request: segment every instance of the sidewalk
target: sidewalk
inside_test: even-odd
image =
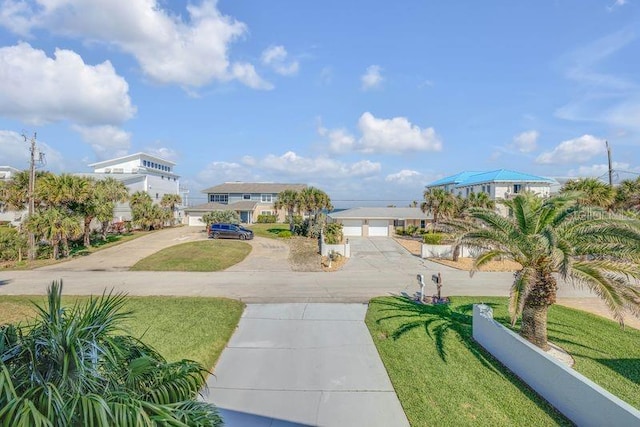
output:
[[[223,352],[212,376],[208,380],[208,392],[204,399],[213,402],[219,407],[228,427],[293,426],[409,426],[408,422],[364,322],[367,306],[363,304],[295,304],[250,304],[245,311],[236,332]]]

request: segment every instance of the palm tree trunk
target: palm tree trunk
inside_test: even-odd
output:
[[[455,262],[457,262],[459,258],[460,252],[460,246],[462,245],[456,244],[454,247],[452,255],[452,260]]]
[[[524,306],[522,314],[522,324],[520,332],[520,335],[535,345],[546,351],[550,348],[547,341],[547,319],[548,305],[541,305],[539,306]]]
[[[522,314],[522,324],[520,334],[530,342],[546,351],[550,348],[547,341],[547,315],[549,306],[556,302],[557,286],[556,280],[551,273],[540,272],[536,281],[526,298]]]
[[[83,243],[86,248],[87,248],[91,247],[90,236],[90,225],[93,218],[92,216],[85,216],[84,221],[84,234]]]

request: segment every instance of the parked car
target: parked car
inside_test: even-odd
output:
[[[208,232],[208,236],[215,239],[220,238],[236,238],[242,240],[248,240],[253,239],[253,231],[245,228],[239,225],[226,223],[215,223],[210,225]]]

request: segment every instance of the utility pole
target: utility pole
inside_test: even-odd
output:
[[[30,161],[28,191],[28,216],[29,218],[35,213],[35,197],[36,163],[36,155],[37,151],[36,142],[36,134],[35,131],[33,135],[30,139],[23,133],[24,140],[29,143]],[[36,255],[35,240],[35,234],[31,231],[28,232],[28,242],[29,246],[28,255],[28,260],[34,260]],[[38,157],[38,161],[42,162],[43,155],[41,152]]]
[[[608,143],[608,141],[605,141],[606,146],[607,150],[608,160],[608,175],[609,183],[610,187],[613,187],[613,171],[612,166],[611,149]]]

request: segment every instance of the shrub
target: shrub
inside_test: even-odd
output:
[[[214,223],[232,223],[236,224],[240,223],[240,218],[237,212],[229,210],[218,210],[214,211],[208,212],[202,216],[202,221],[208,225]]]
[[[19,253],[23,253],[23,256],[27,254],[27,243],[25,237],[19,234],[16,229],[7,227],[0,227],[0,261],[16,261],[19,257]]]
[[[431,244],[435,245],[442,244],[443,240],[448,237],[446,234],[442,233],[427,233],[423,235],[423,242],[426,244]]]
[[[343,225],[339,223],[330,223],[325,226],[324,237],[325,243],[330,244],[338,244],[342,241],[343,237]]]
[[[283,238],[288,238],[292,237],[292,235],[291,231],[287,230],[283,230],[278,233],[278,237]]]
[[[268,214],[259,214],[257,218],[257,223],[276,223],[277,221],[277,217],[276,215]]]

